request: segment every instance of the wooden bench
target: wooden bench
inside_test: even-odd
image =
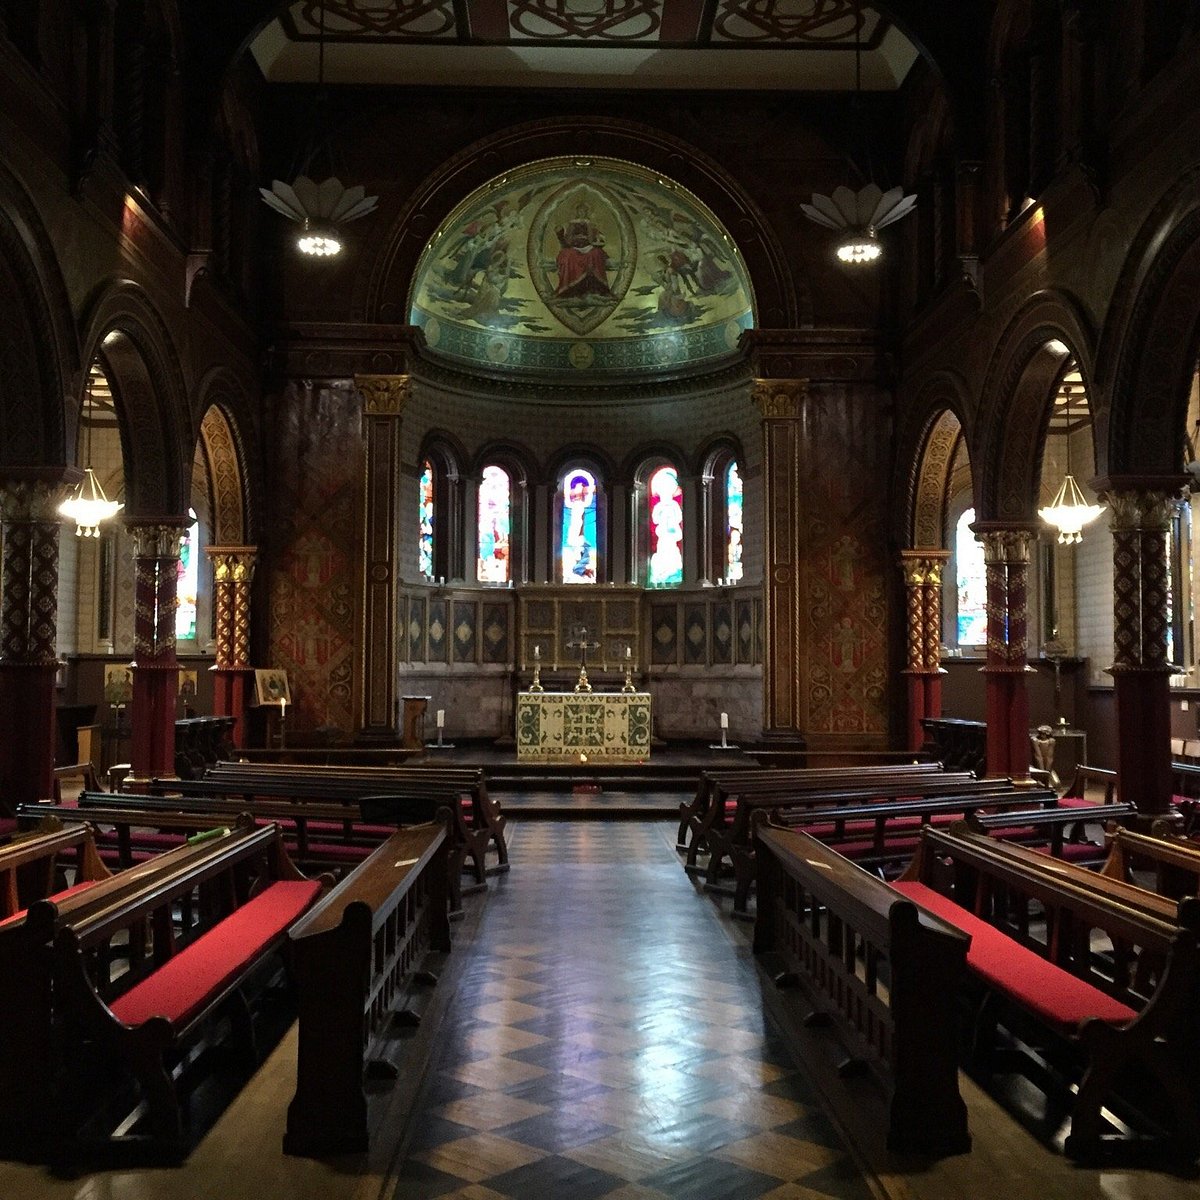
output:
[[[806,834],[760,827],[757,831],[758,911],[754,934],[755,955],[776,957],[783,969],[776,982],[799,984],[812,1008],[806,1023],[832,1022],[850,1057],[842,1068],[865,1067],[883,1088],[887,1106],[887,1147],[894,1152],[940,1156],[965,1152],[970,1148],[966,1109],[958,1089],[957,1049],[953,1038],[955,997],[963,980],[969,939],[954,927],[898,896],[890,887]]]
[[[367,1150],[369,1141],[364,1075],[396,1077],[391,1064],[381,1057],[381,1044],[391,1021],[407,1015],[394,1007],[414,982],[433,982],[421,969],[428,951],[450,951],[446,895],[446,832],[440,824],[397,832],[298,922],[289,933],[299,1001],[299,1035],[296,1091],[288,1109],[284,1149],[289,1154],[316,1156]]]
[[[1200,843],[1174,836],[1165,830],[1157,831],[1152,836],[1120,828],[1109,830],[1107,858],[1100,872],[1107,877],[1133,881],[1135,870],[1153,872],[1153,889],[1162,895],[1175,898],[1200,896]]]
[[[859,778],[877,780],[903,775],[916,775],[942,771],[939,763],[914,763],[910,764],[887,764],[858,767],[800,768],[767,768],[759,766],[745,766],[702,771],[694,798],[680,803],[680,821],[677,833],[677,850],[688,849],[688,837],[703,821],[711,805],[738,785],[746,783],[789,784],[799,791],[823,782]]]
[[[481,768],[418,764],[387,766],[349,765],[342,767],[228,761],[215,764],[206,774],[206,779],[239,780],[248,782],[265,777],[284,779],[304,778],[308,780],[361,781],[375,793],[388,793],[396,784],[407,785],[421,783],[460,788],[468,797],[471,826],[478,830],[486,829],[497,854],[497,865],[488,871],[501,872],[507,870],[509,865],[505,834],[506,820],[497,801],[490,796],[485,775]]]
[[[1135,818],[1138,814],[1134,804],[1107,802],[1097,805],[1063,808],[1061,797],[1057,806],[1024,813],[975,813],[972,819],[979,829],[1003,840],[1026,843],[1041,842],[1050,856],[1081,864],[1098,865],[1104,861],[1106,848],[1083,838],[1083,831],[1087,824],[1105,825]]]
[[[223,835],[212,852],[169,873],[154,875],[143,888],[122,894],[100,908],[92,908],[59,929],[55,938],[55,1001],[68,1041],[98,1047],[111,1061],[128,1071],[139,1084],[154,1141],[177,1147],[183,1134],[183,1116],[172,1073],[172,1059],[219,1013],[227,1014],[244,1049],[253,1049],[252,1025],[241,989],[257,966],[284,945],[289,927],[315,902],[324,885],[301,875],[289,861],[277,825]],[[131,954],[130,970],[116,981],[106,981],[95,972],[95,959],[120,936],[128,937],[132,948],[147,925],[152,931],[152,951],[146,958]],[[197,926],[177,934],[172,912],[174,904],[197,891]]]
[[[61,898],[70,892],[81,890],[110,875],[96,848],[93,828],[82,823],[66,824],[60,819],[42,819],[33,830],[19,834],[0,848],[0,925],[20,916],[33,900]],[[62,879],[63,857],[70,855],[73,859],[74,879],[68,888]]]
[[[1107,1140],[1105,1108],[1130,1125],[1157,1130],[1172,1153],[1190,1163],[1200,1154],[1200,1107],[1191,1073],[1196,1042],[1195,1004],[1200,975],[1200,953],[1192,920],[1164,919],[1094,886],[1095,876],[1072,878],[1067,865],[1036,854],[1023,861],[1019,849],[985,837],[926,828],[917,857],[893,887],[903,895],[972,936],[966,964],[986,993],[976,1021],[976,1067],[989,1071],[1001,1021],[1031,1054],[1034,1043],[1046,1045],[1038,1072],[1083,1071],[1071,1105],[1072,1123],[1065,1150],[1074,1158],[1094,1160]],[[1099,954],[1096,934],[1107,939],[1112,952]],[[1045,936],[1035,934],[1041,920],[1045,921]]]

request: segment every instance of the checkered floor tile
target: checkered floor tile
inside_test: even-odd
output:
[[[867,1200],[873,1195],[764,1012],[755,973],[746,951],[722,929],[715,909],[680,872],[670,823],[518,822],[511,828],[512,873],[494,880],[471,942],[455,948],[466,956],[460,983],[440,1032],[438,1055],[415,1117],[394,1198],[564,1200],[733,1200],[758,1196],[775,1200]]]

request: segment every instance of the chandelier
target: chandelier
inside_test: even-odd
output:
[[[330,166],[330,176],[318,184],[306,174],[299,174],[291,184],[281,180],[273,180],[270,189],[259,188],[261,197],[275,211],[300,224],[295,244],[302,254],[316,258],[328,258],[339,254],[344,244],[338,230],[341,226],[374,211],[378,197],[366,195],[363,186],[345,187],[333,172],[333,155],[327,120],[324,82],[325,4],[322,0],[319,10],[318,39],[317,109],[316,130],[303,158],[303,166],[308,167],[323,149]]]
[[[76,522],[76,537],[99,537],[99,524],[110,519],[123,507],[122,503],[109,500],[95,474],[91,464],[92,421],[89,411],[93,406],[93,384],[96,367],[89,370],[85,403],[83,408],[86,430],[86,464],[84,478],[78,483],[72,493],[59,507],[59,513]]]
[[[843,184],[829,196],[813,194],[811,204],[801,204],[802,212],[813,222],[841,233],[836,249],[838,260],[849,265],[868,264],[878,259],[883,252],[876,232],[908,215],[916,204],[916,195],[905,196],[901,186],[884,191],[872,181],[856,192]],[[861,3],[855,3],[855,88],[853,104],[854,125],[867,157],[868,178],[871,174],[870,141],[862,116],[861,58],[862,32]]]
[[[1069,384],[1065,386],[1066,402],[1066,472],[1062,483],[1050,505],[1039,509],[1039,515],[1046,523],[1059,530],[1058,542],[1063,545],[1082,542],[1082,528],[1101,515],[1105,506],[1088,504],[1071,471],[1071,409],[1072,389]]]

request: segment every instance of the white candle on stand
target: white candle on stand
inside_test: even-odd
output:
[[[728,729],[729,725],[728,712],[720,712],[720,727],[723,729]]]
[[[444,710],[440,709],[436,711],[436,726],[440,729],[444,727],[444,717],[445,715]]]
[[[281,720],[285,719],[286,713],[286,707],[287,703],[286,698],[281,698],[280,702],[281,714]]]

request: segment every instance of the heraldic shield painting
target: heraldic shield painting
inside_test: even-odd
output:
[[[458,206],[428,244],[415,275],[410,304],[410,322],[423,327],[428,347],[447,358],[486,368],[589,373],[670,370],[712,365],[734,353],[740,333],[754,324],[753,292],[739,251],[712,213],[688,191],[638,166],[615,159],[560,159],[533,162],[484,185]]]

